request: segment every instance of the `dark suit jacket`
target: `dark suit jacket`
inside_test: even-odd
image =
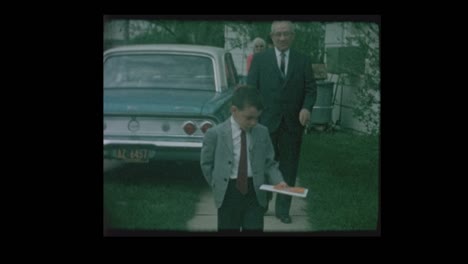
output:
[[[303,128],[299,120],[299,113],[302,108],[306,108],[311,112],[316,100],[317,90],[310,59],[304,55],[291,49],[290,50],[286,77],[283,78],[278,65],[274,49],[269,49],[263,52],[255,54],[249,71],[247,84],[257,87],[263,97],[265,108],[260,118],[260,122],[269,128],[270,133],[274,132],[278,128],[282,118],[284,116],[289,131],[302,131]]]
[[[216,207],[220,208],[224,200],[233,164],[233,149],[231,124],[230,119],[208,130],[204,137],[200,162],[203,174],[206,180],[212,189],[214,196]],[[259,189],[262,184],[270,184],[275,185],[284,180],[281,173],[278,168],[278,164],[274,159],[274,151],[267,128],[263,125],[257,124],[251,131],[251,143],[249,147],[249,158],[253,175],[253,182],[258,202],[261,206],[266,207],[267,203],[266,191],[262,191]]]

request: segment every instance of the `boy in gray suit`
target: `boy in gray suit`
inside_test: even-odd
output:
[[[232,116],[222,123],[208,130],[204,138],[201,154],[201,166],[203,174],[213,191],[215,204],[218,209],[218,231],[263,231],[264,223],[264,214],[267,203],[266,192],[259,189],[262,184],[278,184],[282,187],[287,187],[279,170],[278,165],[274,158],[274,150],[270,139],[268,129],[264,126],[257,123],[263,109],[261,98],[256,89],[248,86],[240,86],[234,93],[231,109]]]

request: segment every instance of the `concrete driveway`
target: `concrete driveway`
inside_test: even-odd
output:
[[[270,203],[268,212],[266,213],[265,218],[264,232],[310,232],[311,230],[306,212],[306,199],[297,197],[293,197],[291,207],[290,214],[293,222],[289,224],[285,224],[275,217],[274,208],[276,198],[276,194],[273,194],[273,199]],[[217,224],[217,212],[211,190],[208,189],[203,192],[197,205],[195,216],[187,223],[189,231],[202,232],[215,232]]]

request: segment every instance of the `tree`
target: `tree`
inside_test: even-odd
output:
[[[124,32],[124,39],[119,41],[109,41],[105,42],[105,49],[121,45],[136,44],[151,44],[166,43],[189,44],[209,45],[225,48],[225,39],[224,35],[226,26],[241,36],[246,36],[228,40],[232,42],[230,46],[242,48],[249,42],[255,38],[260,37],[266,40],[270,38],[271,25],[272,21],[259,22],[245,21],[222,21],[182,20],[127,20],[115,26],[123,27],[119,30]],[[312,63],[323,63],[324,49],[324,36],[325,32],[323,23],[319,22],[296,22],[296,35],[293,47],[312,57]],[[107,19],[104,26],[109,27],[111,23],[116,20]],[[104,30],[105,34],[109,30]]]
[[[293,47],[307,55],[311,56],[312,63],[324,63],[325,45],[324,47],[325,28],[323,23],[319,22],[293,22],[296,26],[296,32]],[[263,22],[239,22],[226,22],[226,25],[230,27],[232,31],[236,32],[242,36],[247,36],[247,42],[251,41],[257,37],[263,38],[266,41],[270,39],[271,25],[273,21]],[[242,38],[232,40],[231,47],[243,47],[246,43]]]
[[[353,114],[359,121],[363,122],[367,129],[371,134],[375,134],[379,132],[380,106],[380,56],[379,33],[379,25],[372,23],[352,23],[352,29],[354,32],[353,37],[348,38],[347,40],[349,44],[356,45],[360,48],[360,51],[364,56],[365,65],[363,73],[350,71],[350,76],[360,78],[362,82],[358,87],[356,94],[356,98],[357,102]],[[358,69],[360,67],[353,67],[354,69]]]
[[[293,48],[297,49],[310,56],[313,64],[324,64],[325,46],[324,42],[325,38],[325,25],[320,22],[297,22],[296,25],[296,33],[295,39],[293,44]]]
[[[164,43],[181,44],[188,44],[209,45],[224,48],[224,27],[223,23],[210,22],[206,21],[163,20],[125,20],[123,27],[126,36],[130,36],[122,41],[117,41],[106,43],[105,47],[108,48],[121,45],[136,44],[160,44]],[[112,20],[106,21],[105,26],[112,22]]]

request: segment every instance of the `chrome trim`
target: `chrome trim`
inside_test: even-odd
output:
[[[136,119],[140,124],[140,128],[138,131],[134,132],[129,131],[127,125],[128,125],[129,117],[120,115],[104,115],[104,122],[106,122],[106,128],[104,131],[104,136],[156,136],[176,138],[197,138],[201,139],[204,137],[204,133],[199,128],[201,123],[208,121],[212,122],[214,127],[216,123],[212,117],[206,117],[202,116],[198,117],[163,117],[137,116]],[[183,129],[184,121],[192,121],[197,128],[194,134],[188,136]],[[162,125],[167,122],[171,128],[167,131],[162,130]]]
[[[331,109],[335,107],[331,106],[315,106],[312,108],[317,109]]]
[[[214,126],[213,122],[212,122],[208,120],[207,120],[203,122],[202,122],[200,126],[201,127],[202,127],[207,123],[212,124],[210,125]]]
[[[104,146],[112,144],[134,145],[152,145],[158,147],[180,147],[197,148],[201,148],[203,143],[199,142],[179,142],[157,141],[145,141],[123,140],[103,140],[103,144]]]

